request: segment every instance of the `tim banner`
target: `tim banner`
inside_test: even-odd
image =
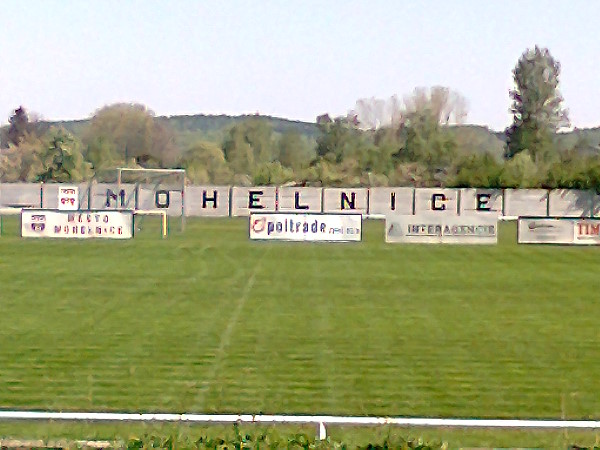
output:
[[[585,245],[600,245],[600,219],[565,218],[518,217],[518,243],[527,244],[546,244]]]
[[[249,235],[251,240],[275,240],[298,241],[345,242],[360,241],[362,234],[362,214],[354,214],[285,213],[252,213],[249,219]]]
[[[29,209],[23,209],[21,215],[21,237],[54,238],[76,238],[80,239],[91,238],[122,239],[129,239],[133,237],[133,211],[117,210],[67,211],[41,209],[37,210]]]
[[[497,244],[498,219],[496,215],[484,216],[451,216],[417,215],[399,215],[397,216],[387,216],[386,221],[386,233],[385,238],[387,243],[415,243],[470,244]]]

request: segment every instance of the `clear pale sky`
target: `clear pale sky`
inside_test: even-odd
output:
[[[409,94],[417,86],[445,85],[465,96],[469,104],[467,121],[500,130],[510,123],[508,90],[512,87],[512,70],[524,50],[537,44],[547,48],[562,65],[561,90],[574,127],[600,126],[600,1],[584,0],[538,1],[489,0],[455,1],[251,0],[191,1],[183,0],[1,0],[0,5],[0,124],[6,124],[11,111],[20,105],[48,120],[87,118],[104,105],[116,102],[140,102],[159,115],[196,114],[238,114],[257,113],[313,122],[318,114],[345,115],[359,98]]]

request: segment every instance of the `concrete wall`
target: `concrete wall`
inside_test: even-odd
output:
[[[323,212],[330,213],[356,213],[367,214],[368,210],[368,188],[324,188],[323,193]]]
[[[187,186],[183,195],[177,187],[108,183],[73,184],[79,188],[80,209],[121,209],[166,210],[170,216],[181,216],[183,202],[186,216],[224,217],[229,216],[247,216],[252,212],[299,212],[358,213],[383,216],[396,215],[430,214],[447,216],[466,215],[576,217],[600,217],[600,195],[591,191],[528,189],[509,189],[501,190],[468,188],[460,189],[393,187],[353,188],[285,187],[272,187]],[[58,207],[58,183],[5,183],[0,185],[0,208],[18,208],[25,207],[54,209]]]

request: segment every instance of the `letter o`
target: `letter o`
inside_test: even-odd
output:
[[[165,190],[159,190],[155,192],[155,206],[158,208],[168,208],[170,203],[170,195],[169,191]]]

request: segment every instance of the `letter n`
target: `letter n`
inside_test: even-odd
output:
[[[353,210],[356,209],[356,193],[352,191],[349,199],[348,196],[346,192],[342,192],[341,195],[341,210],[349,209]]]

